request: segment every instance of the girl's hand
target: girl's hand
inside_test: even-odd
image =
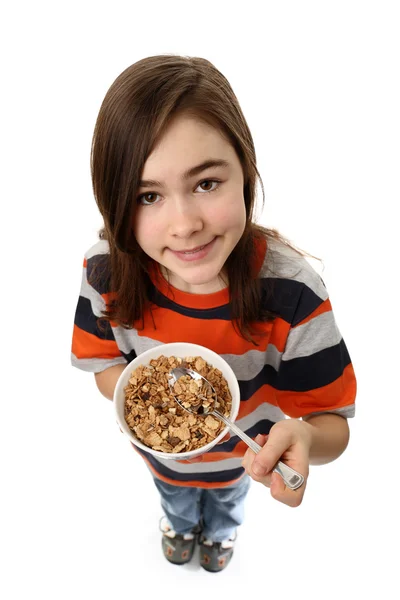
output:
[[[257,456],[250,448],[245,453],[242,464],[249,476],[256,481],[270,488],[270,492],[273,498],[291,507],[296,507],[300,505],[304,495],[306,483],[309,471],[309,456],[312,439],[310,427],[307,423],[294,419],[287,419],[277,423],[272,427],[268,436],[259,434],[254,440],[263,447]],[[304,484],[296,490],[291,490],[287,488],[281,476],[272,471],[279,459],[303,475],[305,480]]]

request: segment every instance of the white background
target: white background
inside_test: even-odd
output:
[[[398,237],[400,106],[399,77],[399,2],[374,1],[189,2],[73,2],[15,2],[1,14],[1,123],[2,393],[0,433],[1,455],[1,597],[8,600],[32,597],[46,599],[137,598],[140,592],[146,598],[186,597],[203,598],[221,593],[235,597],[245,593],[265,598],[308,598],[397,597],[398,539],[398,424],[399,420],[398,351],[399,328]],[[109,86],[125,67],[146,56],[165,53],[205,57],[224,73],[236,93],[253,134],[267,198],[261,222],[277,228],[292,241],[324,261],[323,277],[358,376],[358,407],[348,451],[333,464],[312,468],[303,505],[293,510],[272,500],[267,489],[254,483],[232,563],[225,572],[212,576],[195,565],[175,568],[162,557],[157,523],[162,511],[147,469],[117,428],[110,403],[97,392],[92,375],[71,368],[69,362],[72,325],[80,282],[83,252],[94,243],[101,221],[92,195],[89,166],[91,136],[99,107]]]

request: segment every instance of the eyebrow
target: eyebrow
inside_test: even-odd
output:
[[[221,159],[208,159],[201,163],[191,168],[184,172],[181,178],[184,181],[186,181],[202,172],[207,169],[214,167],[220,167],[227,168],[231,165],[225,160]],[[139,187],[150,187],[154,186],[163,187],[163,183],[155,180],[141,180],[139,183]]]

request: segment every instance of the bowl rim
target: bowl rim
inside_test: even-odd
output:
[[[216,359],[231,376],[232,382],[228,382],[232,398],[232,405],[229,417],[233,422],[236,418],[240,407],[240,391],[238,382],[235,374],[232,368],[223,357],[205,346],[187,342],[171,342],[169,343],[162,343],[147,350],[140,354],[134,359],[128,363],[118,378],[114,391],[113,398],[114,412],[119,426],[122,431],[136,447],[159,459],[174,460],[184,460],[188,458],[193,458],[199,455],[207,452],[217,444],[229,431],[229,427],[225,426],[218,436],[211,442],[200,448],[188,452],[174,453],[167,453],[154,450],[144,444],[137,438],[129,427],[124,418],[120,416],[121,410],[122,396],[124,400],[122,408],[123,409],[125,401],[123,390],[127,383],[126,380],[128,374],[130,375],[133,369],[142,364],[147,362],[147,357],[153,357],[155,351],[159,350],[159,355],[169,356],[173,355],[174,346],[182,354],[179,348],[187,347],[189,351],[185,352],[185,356],[194,356],[198,355],[211,364],[223,372],[225,379],[227,374],[221,369],[219,365],[215,365],[210,358],[203,357],[201,353],[204,350]],[[132,367],[133,362],[137,364],[136,367]],[[233,402],[237,397],[237,403]],[[166,353],[163,349],[168,349]]]

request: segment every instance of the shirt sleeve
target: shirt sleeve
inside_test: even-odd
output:
[[[276,395],[277,404],[288,417],[297,418],[323,413],[336,413],[346,418],[355,416],[356,383],[355,374],[347,348],[337,326],[327,294],[317,302],[313,293],[308,287],[304,286],[288,336],[278,372]],[[308,309],[313,305],[313,311]]]
[[[71,359],[72,365],[82,370],[97,373],[117,364],[126,364],[127,362],[118,347],[110,323],[103,320],[99,322],[98,318],[103,316],[102,312],[107,307],[103,295],[90,284],[87,277],[88,261],[84,259],[81,287],[75,315],[72,339],[72,346]]]

